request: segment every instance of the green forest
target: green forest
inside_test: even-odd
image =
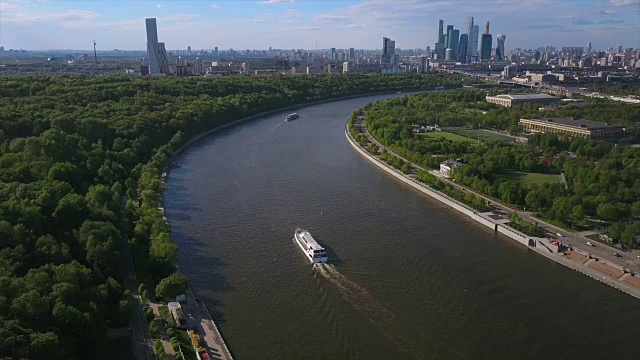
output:
[[[508,130],[515,133],[522,132],[517,124],[519,118],[566,116],[606,122],[637,128],[640,120],[640,106],[596,99],[589,105],[580,108],[572,107],[542,112],[533,106],[506,108],[486,103],[483,92],[474,90],[456,90],[438,93],[422,93],[370,104],[365,108],[367,129],[379,141],[390,148],[397,154],[421,166],[436,169],[444,159],[463,157],[468,163],[454,172],[456,181],[484,194],[535,213],[544,218],[578,230],[605,225],[615,242],[634,245],[640,231],[640,147],[621,147],[605,142],[560,137],[550,134],[539,134],[532,137],[528,146],[501,141],[476,142],[471,139],[467,142],[421,136],[412,133],[412,125],[468,126]],[[526,173],[563,174],[567,182],[527,182],[517,175]]]
[[[161,179],[173,152],[195,135],[249,115],[297,104],[352,95],[409,89],[462,86],[462,77],[449,75],[330,75],[313,77],[273,75],[256,77],[235,76],[221,79],[187,78],[94,77],[78,76],[56,77],[0,77],[0,289],[0,359],[71,359],[100,358],[107,346],[106,334],[109,329],[126,328],[134,300],[124,281],[131,266],[152,297],[171,298],[185,289],[187,280],[176,272],[177,246],[172,242],[170,229],[159,209],[165,185]]]

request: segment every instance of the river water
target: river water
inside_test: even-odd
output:
[[[180,168],[171,171],[164,204],[179,251],[179,267],[189,278],[194,293],[208,305],[235,359],[638,359],[637,340],[640,323],[640,304],[633,298],[534,253],[506,237],[498,235],[381,171],[354,151],[346,141],[344,127],[351,112],[369,102],[400,95],[384,95],[340,101],[299,109],[300,119],[283,123],[285,113],[269,116],[226,129],[198,141],[176,158]],[[292,240],[296,226],[307,228],[328,250],[330,265],[313,267]]]

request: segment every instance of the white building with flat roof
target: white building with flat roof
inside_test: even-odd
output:
[[[444,175],[445,177],[450,178],[454,175],[453,174],[454,170],[465,165],[464,160],[462,159],[452,159],[444,161],[440,165],[440,173]]]

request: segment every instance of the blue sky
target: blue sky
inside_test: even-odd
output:
[[[433,46],[437,36],[438,20],[442,19],[465,33],[467,16],[473,16],[482,29],[486,20],[491,20],[491,34],[506,34],[506,49],[546,46],[585,46],[589,40],[595,49],[618,45],[640,48],[640,0],[261,0],[196,0],[192,1],[132,0],[93,1],[77,0],[0,0],[0,44],[6,48],[41,49],[90,49],[95,38],[99,49],[144,49],[146,40],[144,17],[157,17],[159,40],[165,42],[168,49],[203,48],[237,49],[294,48],[315,48],[317,40],[318,48],[380,48],[382,36],[392,37],[400,49]]]

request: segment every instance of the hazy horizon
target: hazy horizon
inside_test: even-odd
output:
[[[640,48],[640,0],[526,0],[519,2],[508,0],[469,1],[421,0],[360,0],[328,1],[283,0],[245,1],[115,1],[111,2],[34,0],[1,0],[0,5],[0,46],[17,49],[42,50],[92,50],[94,39],[99,50],[144,51],[146,45],[145,18],[157,17],[159,40],[166,43],[166,49],[210,49],[217,47],[222,50],[232,48],[236,50],[277,48],[282,49],[300,48],[309,49],[322,48],[340,48],[379,49],[383,35],[394,39],[399,49],[435,47],[439,18],[466,34],[467,16],[473,16],[482,33],[485,21],[490,20],[492,35],[506,34],[505,49],[532,48],[543,46],[584,46],[591,41],[593,49],[605,49],[611,46]]]

